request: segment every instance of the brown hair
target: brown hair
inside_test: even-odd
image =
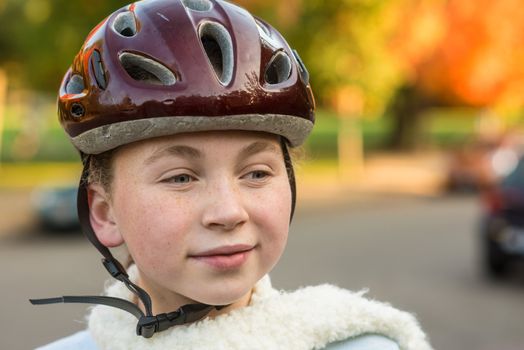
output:
[[[87,178],[87,184],[96,184],[101,185],[108,196],[111,197],[111,187],[114,176],[113,162],[117,148],[98,154],[89,156],[87,166],[88,171]],[[126,270],[135,262],[126,248],[119,252],[122,257],[118,260],[124,262],[123,265]]]
[[[87,180],[88,184],[100,184],[109,195],[111,192],[111,186],[113,179],[114,175],[113,168],[113,160],[116,149],[114,149],[95,155],[89,155],[88,171],[88,175]]]

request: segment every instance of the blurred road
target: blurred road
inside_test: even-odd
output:
[[[287,252],[272,275],[274,284],[279,288],[292,289],[302,285],[329,282],[354,290],[369,288],[369,296],[379,300],[387,301],[400,308],[415,313],[430,337],[436,350],[524,350],[524,274],[499,283],[490,282],[483,278],[477,263],[476,221],[479,213],[476,200],[472,198],[361,197],[357,200],[337,201],[336,207],[330,208],[326,205],[300,207],[293,224]],[[0,234],[0,266],[4,267],[0,305],[0,349],[30,349],[84,328],[83,315],[86,308],[80,305],[30,306],[27,298],[99,293],[106,277],[95,249],[90,247],[80,235],[44,235],[31,232],[27,227]]]

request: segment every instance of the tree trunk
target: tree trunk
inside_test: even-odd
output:
[[[3,140],[4,120],[4,116],[6,100],[7,90],[7,76],[4,70],[0,68],[0,167],[2,163],[2,150]]]
[[[393,120],[393,128],[387,143],[388,149],[401,150],[413,150],[419,145],[421,129],[421,115],[431,104],[428,98],[424,96],[413,86],[404,86],[398,90],[388,107],[387,113]]]

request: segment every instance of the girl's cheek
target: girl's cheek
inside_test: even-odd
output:
[[[268,204],[267,208],[269,212],[265,215],[270,215],[281,218],[285,217],[287,221],[287,224],[289,224],[289,220],[291,213],[291,191],[290,186],[288,181],[282,182],[277,186],[274,187],[272,192],[268,194],[261,200]]]

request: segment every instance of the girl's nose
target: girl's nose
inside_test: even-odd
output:
[[[221,184],[207,194],[209,197],[202,217],[203,225],[208,228],[217,230],[230,231],[240,226],[248,220],[249,216],[239,191],[229,184]]]

